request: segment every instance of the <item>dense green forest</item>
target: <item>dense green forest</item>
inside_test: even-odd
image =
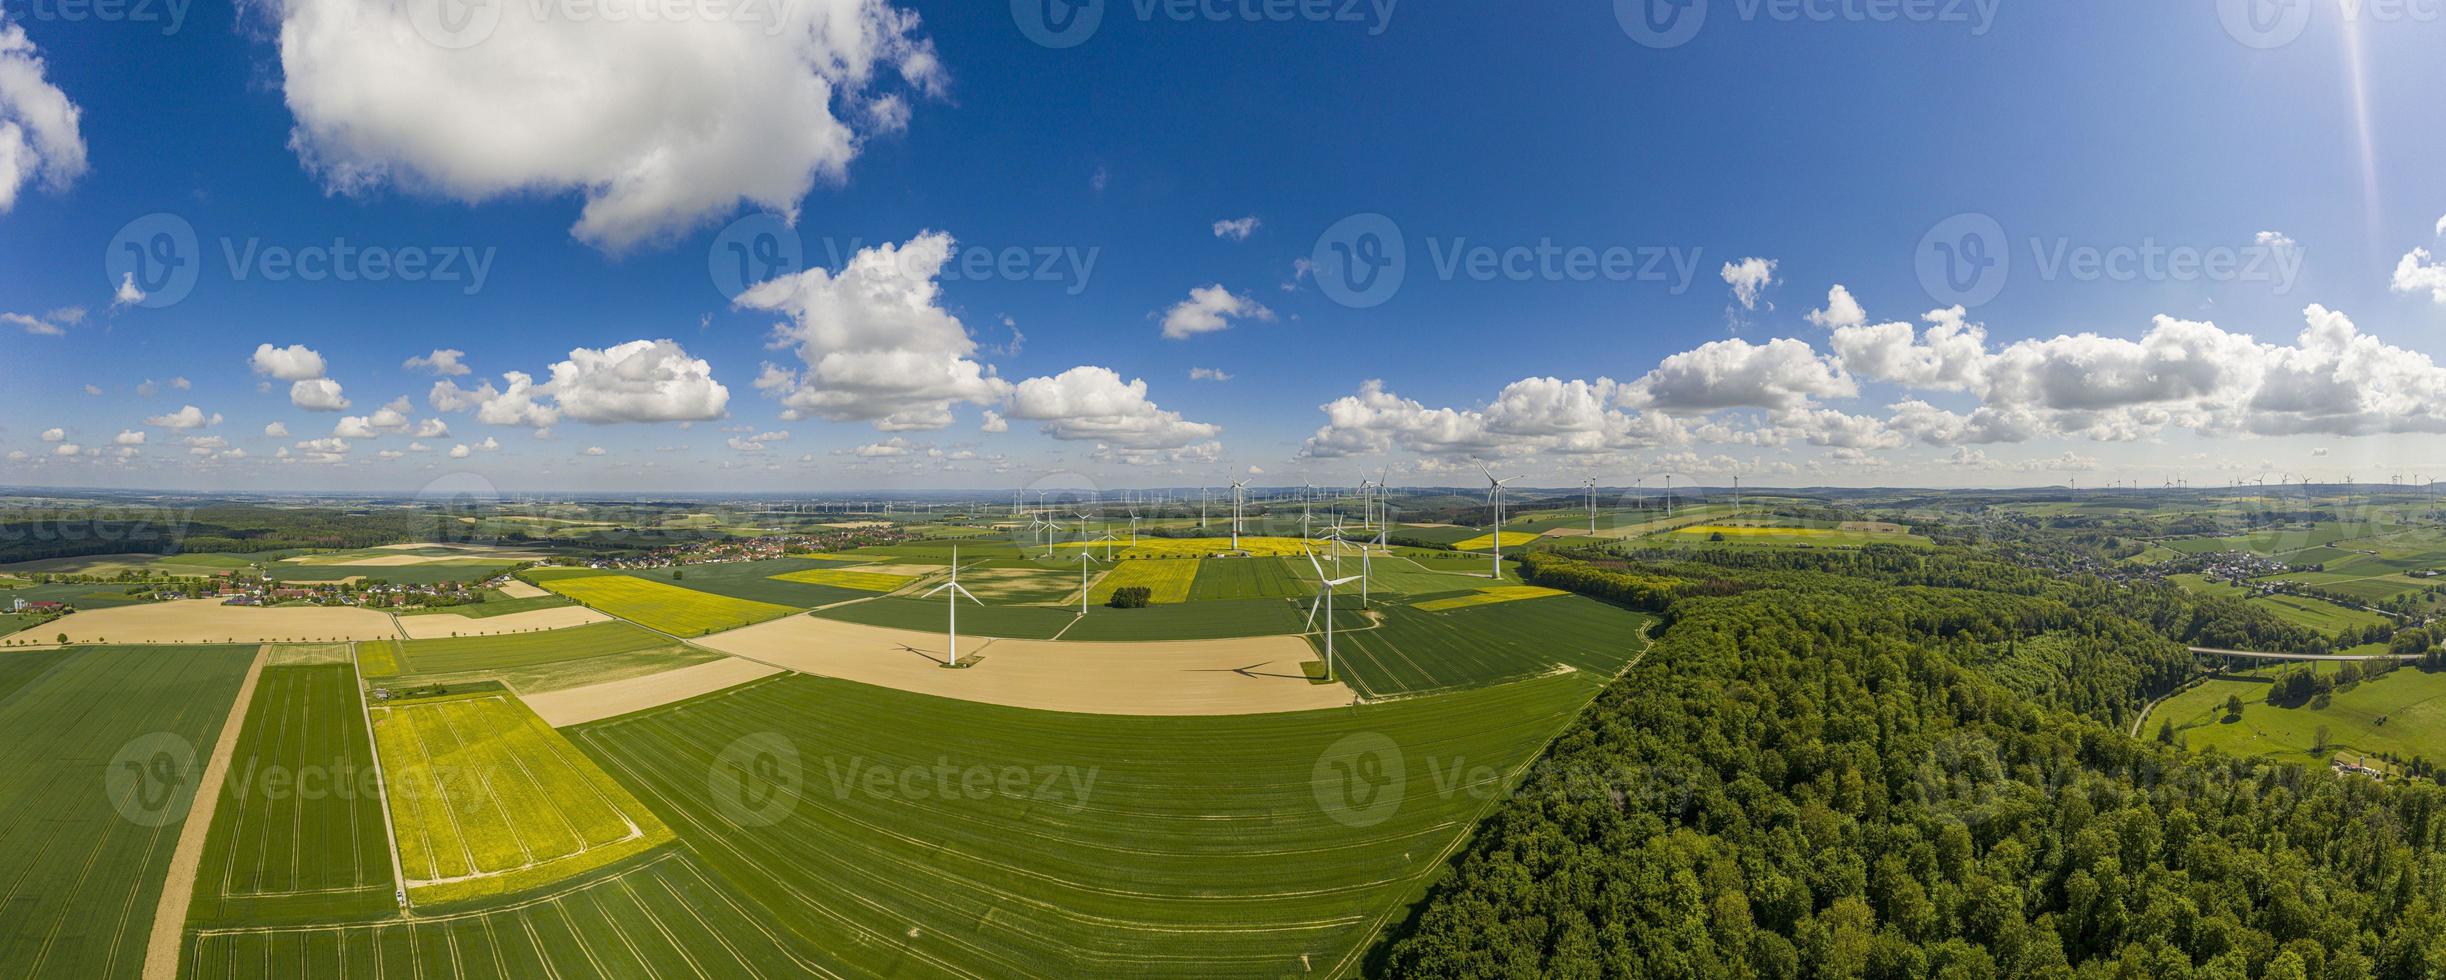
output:
[[[2206,601],[2135,619],[2170,595],[2132,594],[1962,555],[1754,554],[1695,564],[1679,552],[1639,573],[1651,579],[1731,574],[1742,588],[1672,600],[1643,661],[1609,687],[1481,827],[1425,901],[1373,953],[1372,973],[1404,976],[2349,978],[2446,975],[2446,791],[2426,782],[2388,783],[2181,750],[2124,734],[2128,707],[2180,680],[2181,639],[2269,627]]]

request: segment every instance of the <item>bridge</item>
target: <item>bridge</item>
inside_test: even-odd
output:
[[[2189,647],[2190,652],[2199,656],[2284,661],[2373,661],[2382,660],[2411,661],[2420,659],[2422,654],[2313,654],[2231,650],[2219,648]]]

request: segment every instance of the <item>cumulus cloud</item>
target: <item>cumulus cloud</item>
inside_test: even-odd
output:
[[[275,421],[266,425],[263,430],[264,436],[275,438],[286,438],[291,434],[284,422]]]
[[[1171,307],[1162,318],[1163,336],[1167,339],[1182,340],[1201,334],[1229,329],[1231,319],[1275,320],[1274,312],[1245,295],[1233,294],[1219,283],[1192,289],[1189,298]]]
[[[456,444],[447,454],[448,458],[455,459],[465,459],[470,457],[471,451],[469,446],[465,444]]]
[[[739,308],[780,312],[791,318],[773,329],[771,347],[794,351],[802,366],[794,369],[767,364],[754,386],[783,405],[785,420],[813,416],[830,421],[868,421],[887,431],[934,429],[950,425],[953,404],[993,405],[1008,396],[1011,386],[974,358],[978,347],[961,322],[943,308],[938,278],[954,247],[950,235],[927,231],[901,245],[885,244],[857,252],[838,273],[820,267],[752,286],[734,301]]]
[[[1492,403],[1477,409],[1431,408],[1388,390],[1381,381],[1370,380],[1358,392],[1321,406],[1328,421],[1303,444],[1300,455],[1305,458],[1335,458],[1400,450],[1439,457],[1592,453],[1687,442],[1687,428],[1661,412],[1623,410],[1624,387],[1610,379],[1566,380],[1548,377],[1524,379],[1506,386]]]
[[[429,370],[432,374],[440,376],[465,376],[472,370],[461,362],[465,352],[455,349],[436,349],[426,355],[408,358],[403,364],[403,368],[409,370]]]
[[[250,365],[255,374],[287,381],[296,381],[323,378],[327,372],[327,363],[321,354],[301,344],[278,348],[266,342],[259,345],[250,358]]]
[[[140,304],[147,299],[149,294],[135,286],[133,272],[124,274],[114,293],[112,305],[114,309]]]
[[[788,431],[772,431],[759,433],[748,437],[732,436],[726,440],[726,444],[733,450],[744,453],[760,453],[766,451],[770,444],[785,441],[790,437]]]
[[[1826,308],[1811,311],[1806,317],[1808,322],[1831,330],[1849,326],[1863,326],[1867,320],[1866,312],[1844,285],[1837,284],[1830,289]]]
[[[57,443],[65,440],[64,428],[54,427],[45,430],[39,435],[40,440],[47,443]]]
[[[2427,248],[2416,248],[2401,258],[2393,273],[2391,286],[2394,291],[2408,294],[2428,290],[2434,303],[2446,304],[2446,260],[2435,259]]]
[[[1260,219],[1254,215],[1233,219],[1218,220],[1212,225],[1215,237],[1236,242],[1245,242],[1261,224]]]
[[[988,433],[1003,433],[1008,431],[1008,422],[1000,413],[988,410],[982,413],[980,431]]]
[[[9,22],[5,11],[0,11],[0,214],[12,210],[22,189],[32,183],[54,192],[66,189],[87,171],[87,148],[80,131],[81,109],[46,78],[46,64],[20,25]]]
[[[1189,376],[1192,380],[1202,380],[1220,382],[1232,380],[1232,375],[1219,369],[1197,367],[1190,369]]]
[[[485,382],[470,390],[448,380],[435,381],[427,397],[433,409],[446,413],[474,410],[480,422],[496,425],[523,425],[545,430],[565,418],[592,424],[686,422],[720,418],[727,410],[729,389],[713,379],[710,362],[690,356],[676,341],[639,339],[603,349],[577,348],[549,368],[546,381],[522,371],[506,371],[501,376],[505,388]],[[432,419],[413,430],[418,437],[437,438],[449,433],[442,420]]]
[[[1759,308],[1763,292],[1774,283],[1774,274],[1778,264],[1776,260],[1754,257],[1724,264],[1720,274],[1723,280],[1732,290],[1735,300],[1743,310],[1754,311]]]
[[[74,456],[82,452],[82,447],[76,443],[68,442],[61,442],[54,446],[53,454],[57,456]]]
[[[599,457],[607,455],[607,450],[599,446],[591,446],[584,449],[582,455],[592,457]]]
[[[443,46],[419,34],[434,22],[432,0],[267,0],[278,19],[283,91],[296,122],[289,141],[305,166],[335,192],[360,192],[388,184],[472,202],[536,193],[578,192],[586,201],[572,232],[582,241],[613,250],[685,233],[750,202],[791,217],[818,179],[839,181],[862,147],[862,130],[890,132],[907,125],[906,93],[942,94],[948,78],[915,13],[881,0],[831,0],[755,5],[753,15],[680,18],[570,18],[538,5],[496,4],[497,23],[474,45]]]
[[[1219,425],[1186,421],[1178,412],[1161,409],[1148,398],[1148,386],[1141,378],[1123,382],[1117,373],[1104,367],[1080,366],[1051,377],[1030,378],[1018,384],[1011,400],[1009,418],[1043,422],[1042,431],[1053,438],[1074,441],[1097,441],[1132,449],[1173,449],[1211,438],[1222,431]]]
[[[1856,383],[1833,360],[1821,357],[1805,342],[1784,337],[1756,345],[1737,338],[1717,341],[1666,358],[1649,374],[1623,387],[1620,396],[1625,406],[1680,411],[1703,411],[1740,407],[1787,411],[1807,407],[1814,399],[1851,397],[1857,393]]]
[[[50,312],[39,316],[9,312],[0,312],[0,323],[18,327],[28,334],[40,336],[64,336],[66,325],[73,325],[83,314],[83,310],[70,308]]]
[[[328,378],[314,378],[292,382],[289,399],[294,406],[312,411],[342,411],[352,406],[350,400],[345,398],[340,384]]]
[[[219,424],[223,417],[218,413],[206,413],[196,406],[186,404],[179,411],[146,418],[146,424],[158,427],[182,430],[195,429]]]
[[[123,429],[114,439],[114,443],[121,446],[139,446],[145,444],[148,435],[140,430],[130,429]]]

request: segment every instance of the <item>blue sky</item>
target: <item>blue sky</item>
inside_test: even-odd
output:
[[[1350,479],[1383,465],[1425,483],[1487,457],[1553,485],[1674,473],[1758,484],[1983,485],[2409,473],[2445,469],[2446,377],[2431,362],[2446,315],[2439,111],[2446,24],[2305,1],[2299,36],[2264,50],[2216,4],[1797,5],[1707,0],[1704,26],[1678,47],[1643,45],[1609,4],[1174,5],[1108,0],[1091,35],[1060,49],[1031,40],[1025,4],[783,0],[782,29],[715,19],[653,28],[550,17],[451,49],[355,0],[145,8],[153,19],[96,21],[14,1],[2,6],[41,74],[0,89],[0,118],[43,141],[42,87],[74,103],[83,163],[24,178],[1,222],[0,386],[0,484],[410,489],[464,472],[516,490],[1014,486],[1071,470],[1102,486]],[[1406,248],[1401,286],[1376,306],[1349,306],[1300,268],[1338,221],[1380,214]],[[816,284],[738,305],[718,274],[734,219],[788,209]],[[194,286],[115,305],[130,223],[161,212],[194,229]],[[454,281],[342,281],[285,274],[259,257],[342,243],[449,259]],[[1922,281],[1931,229],[1993,228],[2009,264],[1965,295]],[[443,410],[434,382],[508,391],[510,370],[546,385],[564,362],[572,379],[534,402]],[[2139,258],[2158,245],[2232,268],[2083,273],[2082,256]],[[1921,315],[1963,300],[1983,339],[1949,359]],[[1723,268],[1753,258],[1774,263],[1745,309]],[[299,380],[337,384],[350,407],[318,412],[292,397]],[[262,345],[311,349],[320,367],[258,371]],[[889,245],[879,281],[834,277],[857,251]],[[1017,249],[1026,274],[970,276],[960,263]],[[944,269],[906,261],[925,231],[952,237]],[[941,389],[905,379],[945,363],[991,370]],[[464,376],[402,366],[438,348],[463,351]],[[1570,274],[1572,252],[1621,256],[1623,275]],[[808,31],[810,13],[869,25],[866,37]],[[1352,12],[1354,21],[1247,18],[1267,9]],[[2331,347],[2296,342],[2315,303]],[[1499,268],[1481,282],[1467,263],[1485,249]],[[1839,283],[1861,307],[1850,319],[1827,293]],[[373,415],[404,395],[403,425]],[[1215,225],[1255,217],[1244,241]],[[767,363],[791,377],[759,389]]]

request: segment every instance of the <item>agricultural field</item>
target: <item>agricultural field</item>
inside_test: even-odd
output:
[[[1128,545],[1125,531],[1115,549],[1115,556],[1126,559],[1192,559],[1233,553],[1233,545],[1230,536],[1183,538],[1167,538],[1141,535],[1136,545]],[[1299,556],[1306,544],[1301,538],[1244,534],[1239,538],[1239,550],[1255,557]],[[1057,551],[1073,553],[1081,547],[1091,547],[1101,557],[1104,547],[1101,542],[1057,542]]]
[[[1421,560],[1397,555],[1374,557],[1370,563],[1371,587],[1379,591],[1418,596],[1479,590],[1494,584],[1488,577],[1490,559],[1484,556],[1465,556],[1465,561],[1451,561],[1432,558]],[[1507,561],[1504,583],[1517,583],[1517,570]]]
[[[2388,617],[2360,609],[2350,608],[2316,598],[2287,595],[2254,596],[2251,589],[2220,582],[2211,582],[2197,575],[2170,575],[2169,580],[2193,591],[2242,599],[2249,604],[2263,608],[2281,618],[2330,635],[2346,628],[2361,628],[2386,622]],[[2299,575],[2286,575],[2281,578],[2298,579]]]
[[[1578,596],[1560,596],[1533,601],[1500,603],[1435,613],[1398,605],[1381,608],[1382,623],[1374,628],[1341,632],[1336,638],[1337,676],[1366,698],[1373,699],[1487,685],[1552,672],[1559,666],[1574,668],[1587,683],[1607,680],[1643,648],[1648,617]],[[1322,648],[1322,638],[1311,636],[1312,645]],[[1338,597],[1347,610],[1352,597]]]
[[[1270,715],[1159,718],[1070,715],[953,701],[822,678],[787,675],[674,706],[577,727],[575,740],[671,822],[684,843],[814,953],[816,970],[843,975],[1103,976],[1161,973],[1218,976],[1350,975],[1369,939],[1416,900],[1450,851],[1592,690],[1564,677],[1394,704]],[[1397,785],[1402,803],[1388,808],[1336,776],[1364,765],[1369,791]],[[727,771],[764,795],[706,793],[707,773]],[[786,744],[787,763],[751,769],[740,751]]]
[[[820,581],[792,577],[798,573],[856,566],[852,562],[809,558],[785,558],[745,562],[727,562],[647,569],[622,570],[618,573],[740,600],[804,609],[859,598],[863,592]]]
[[[2270,758],[2300,764],[2323,765],[2330,756],[2313,754],[2319,728],[2327,728],[2331,750],[2349,754],[2388,751],[2402,757],[2424,756],[2433,760],[2446,759],[2446,673],[2428,673],[2407,666],[2332,694],[2328,708],[2278,707],[2264,703],[2270,680],[2281,668],[2270,667],[2208,680],[2161,703],[2142,724],[2141,736],[2154,737],[2161,723],[2171,722],[2189,749],[2198,751],[2213,747],[2233,755]],[[2245,708],[2239,721],[2225,722],[2224,703],[2228,695],[2240,697]],[[2323,673],[2333,673],[2330,665],[2320,665]]]
[[[1000,540],[980,538],[951,541],[918,541],[855,549],[821,556],[840,558],[863,558],[939,564],[947,564],[956,552],[962,561],[985,559],[1015,559],[1021,557],[1024,534],[1016,538]],[[1042,548],[1031,548],[1029,553],[1040,553]]]
[[[358,579],[402,584],[475,583],[496,577],[515,563],[474,561],[445,561],[416,564],[387,564],[383,565],[275,563],[266,568],[267,577],[276,582],[336,582]]]
[[[818,568],[782,574],[776,577],[782,581],[880,594],[895,591],[917,581],[917,577],[847,568]]]
[[[151,922],[194,791],[194,782],[218,737],[258,648],[251,646],[98,647],[0,654],[0,766],[0,966],[0,976],[130,978],[140,974]]]
[[[564,738],[514,698],[497,692],[374,706],[371,712],[400,859],[411,901],[421,906],[511,894],[550,885],[642,853],[670,840],[668,828],[582,756]]]
[[[544,578],[538,584],[602,612],[677,636],[697,636],[794,614],[800,610],[785,606],[734,598],[620,574],[597,574]]]
[[[189,924],[264,924],[337,915],[380,914],[396,907],[381,795],[356,677],[341,648],[338,663],[294,662],[312,659],[298,654],[267,665],[260,675],[199,866]]]
[[[811,974],[814,950],[773,923],[770,913],[739,895],[684,852],[666,850],[512,904],[405,919],[192,930],[183,958],[183,976],[192,980],[254,980],[265,976],[265,964],[280,964],[279,977],[457,977],[481,980],[599,977],[784,977]]]
[[[1659,536],[1658,540],[1677,545],[1727,545],[1785,547],[1859,547],[1872,544],[1888,544],[1927,548],[1933,544],[1928,539],[1898,531],[1803,527],[1773,527],[1717,524],[1700,524],[1676,529]]]
[[[976,605],[962,601],[959,613],[961,636],[998,637],[1021,639],[1050,639],[1072,625],[1078,614],[1075,607],[1020,605]],[[814,611],[810,615],[826,619],[882,627],[940,633],[946,629],[949,614],[945,601],[940,597],[929,599],[891,597]]]
[[[1127,587],[1145,587],[1151,591],[1151,603],[1162,604],[1189,602],[1193,583],[1203,562],[1195,560],[1171,560],[1142,559],[1120,561],[1096,581],[1089,595],[1090,603],[1106,604],[1117,589]]]
[[[993,561],[984,563],[984,567],[968,567],[959,574],[959,582],[978,599],[989,604],[1075,603],[1081,580],[1075,557],[1070,567],[1046,566],[1019,561]]]
[[[1060,635],[1064,642],[1194,640],[1299,634],[1304,628],[1307,607],[1301,599],[1240,599],[1188,603],[1129,610],[1096,608]],[[1357,614],[1354,601],[1337,622],[1339,629],[1353,629],[1367,622]],[[967,611],[963,609],[963,630],[967,628]]]
[[[1488,551],[1496,546],[1498,535],[1493,532],[1448,543],[1459,551]],[[1542,538],[1542,533],[1507,530],[1500,533],[1501,546],[1505,548],[1523,548]]]
[[[1525,585],[1521,586],[1498,586],[1486,588],[1464,595],[1415,603],[1413,607],[1422,612],[1443,612],[1509,602],[1553,597],[1569,594],[1560,590]]]
[[[6,605],[18,598],[30,603],[41,601],[58,602],[81,609],[98,609],[137,604],[144,601],[127,594],[128,585],[88,583],[60,583],[56,584],[28,585],[0,591],[0,605]]]
[[[522,598],[508,598],[496,592],[488,592],[486,602],[398,610],[396,614],[402,616],[433,615],[455,615],[472,619],[481,619],[573,605],[573,600],[557,595]]]
[[[492,636],[398,641],[400,674],[437,674],[506,669],[677,646],[669,637],[623,622],[608,622],[563,629]]]
[[[1313,595],[1312,573],[1304,558],[1234,558],[1212,559],[1201,562],[1190,592],[1190,602],[1232,599],[1302,597]]]

